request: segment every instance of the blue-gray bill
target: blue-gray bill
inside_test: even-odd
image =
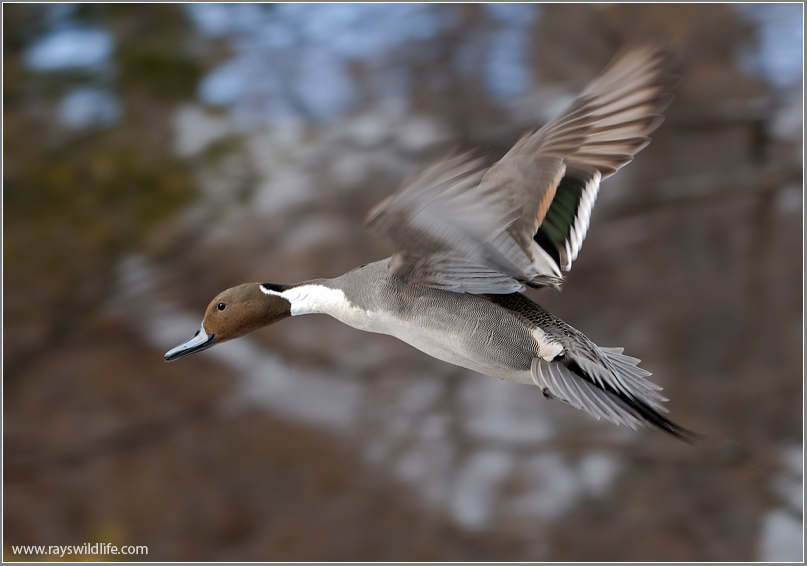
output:
[[[199,331],[195,334],[193,338],[167,352],[164,357],[166,362],[174,361],[181,358],[204,350],[213,346],[216,342],[214,335],[208,334],[202,325]]]

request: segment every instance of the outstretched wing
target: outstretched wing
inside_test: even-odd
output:
[[[390,267],[395,274],[413,282],[459,292],[500,294],[523,290],[523,284],[559,286],[562,281],[562,270],[569,270],[585,238],[600,182],[632,160],[633,156],[650,142],[647,136],[661,123],[660,113],[671,99],[664,91],[664,55],[655,49],[631,49],[618,58],[585,89],[568,111],[538,131],[521,139],[499,162],[489,168],[468,155],[446,159],[429,168],[371,212],[367,226],[393,241],[394,251]]]
[[[565,174],[557,185],[543,192],[543,199],[552,199],[548,207],[539,207],[532,225],[526,213],[523,218],[523,225],[514,227],[522,238],[531,237],[555,262],[550,268],[568,271],[576,258],[586,234],[591,214],[602,180],[612,175],[627,163],[651,141],[648,136],[664,121],[661,114],[673,97],[665,91],[669,86],[669,77],[665,76],[666,57],[662,51],[647,49],[634,49],[615,59],[598,78],[591,82],[566,113],[514,147],[510,154],[539,155],[557,155],[562,157],[566,166]],[[505,166],[508,155],[499,163]]]

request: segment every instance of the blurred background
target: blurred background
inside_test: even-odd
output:
[[[11,545],[107,543],[149,546],[148,560],[801,561],[803,541],[803,279],[803,6],[771,4],[354,4],[91,4],[3,4],[3,316],[3,554],[12,560]],[[666,390],[673,420],[709,437],[694,447],[654,431],[629,431],[544,398],[539,389],[503,382],[439,362],[389,337],[360,333],[324,316],[300,317],[176,363],[164,364],[163,352],[194,335],[209,299],[229,286],[248,281],[287,283],[332,276],[387,255],[390,250],[363,231],[364,215],[410,174],[449,149],[477,147],[503,154],[522,134],[556,116],[625,43],[662,39],[677,52],[677,96],[649,147],[602,188],[586,243],[561,293],[529,291],[532,297],[603,346],[624,346]]]

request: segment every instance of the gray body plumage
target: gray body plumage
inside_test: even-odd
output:
[[[667,400],[659,394],[660,387],[645,379],[650,373],[638,367],[638,359],[622,355],[622,348],[600,348],[581,333],[521,293],[478,295],[451,291],[409,283],[392,273],[387,259],[365,265],[336,278],[312,281],[299,285],[299,289],[323,287],[345,294],[343,302],[318,309],[357,329],[391,335],[438,359],[491,376],[519,383],[539,385],[546,397],[564,401],[595,416],[634,428],[638,426],[656,426],[685,439],[693,436],[664,417],[665,408],[660,404]]]
[[[389,259],[363,266],[334,279],[322,281],[323,286],[341,289],[352,306],[361,312],[361,316],[349,315],[340,320],[360,329],[394,336],[437,358],[492,376],[523,383],[531,383],[529,372],[532,359],[541,355],[542,345],[532,335],[529,328],[514,314],[480,296],[455,292],[409,283],[391,273],[388,267]]]

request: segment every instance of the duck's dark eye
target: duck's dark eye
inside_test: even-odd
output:
[[[223,311],[226,307],[226,304],[223,302],[219,302],[221,303],[218,303],[217,307],[219,311]]]

